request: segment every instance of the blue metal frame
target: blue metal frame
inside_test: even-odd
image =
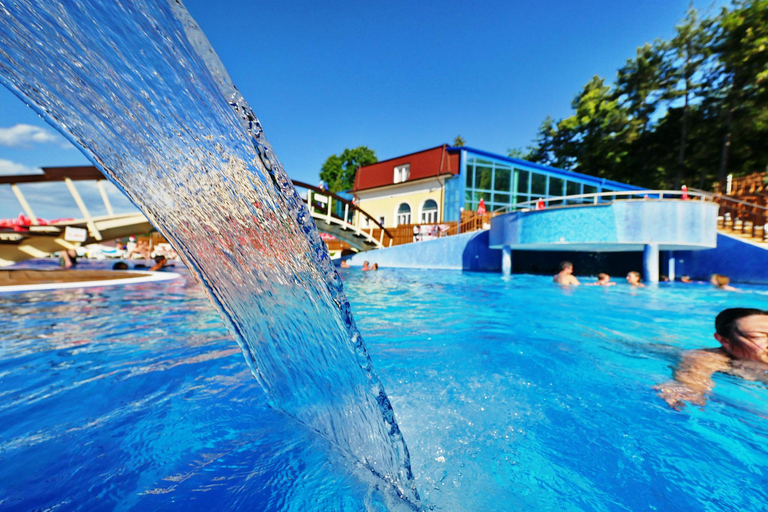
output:
[[[449,221],[459,220],[461,207],[465,207],[476,211],[480,196],[486,197],[486,208],[490,210],[497,209],[540,197],[551,197],[565,195],[574,195],[567,192],[567,182],[578,183],[578,194],[585,193],[584,186],[594,187],[594,192],[644,190],[642,188],[602,178],[598,178],[580,173],[567,171],[510,157],[495,154],[464,146],[448,148],[450,152],[460,151],[460,174],[447,181],[445,191],[444,220]],[[490,160],[492,171],[490,189],[479,189],[467,186],[469,168],[476,165],[468,161],[472,158]],[[509,191],[494,190],[497,164],[502,168],[511,172]],[[533,175],[544,176],[546,180],[543,194],[533,194],[532,189]],[[527,192],[516,192],[519,174],[515,171],[529,172]],[[550,191],[549,186],[552,178],[563,180],[563,189],[556,191]],[[507,201],[497,200],[497,196],[508,197]],[[467,192],[471,192],[471,197],[467,198]]]

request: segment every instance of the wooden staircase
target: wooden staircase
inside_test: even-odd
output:
[[[767,172],[758,172],[747,176],[731,179],[730,194],[714,194],[713,198],[720,206],[718,221],[718,230],[723,233],[742,238],[756,244],[764,245],[768,248],[768,181]]]

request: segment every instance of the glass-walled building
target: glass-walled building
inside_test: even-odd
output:
[[[394,227],[405,224],[426,224],[460,220],[461,210],[477,211],[481,198],[489,212],[544,198],[605,192],[641,190],[639,187],[567,171],[466,147],[453,147],[443,145],[361,167],[357,172],[353,192],[359,206],[386,227]]]
[[[450,149],[461,153],[459,175],[447,182],[445,193],[446,200],[444,221],[459,220],[461,210],[476,211],[482,198],[487,210],[494,211],[541,198],[597,193],[609,191],[623,191],[638,190],[642,188],[613,181],[520,160],[466,147]]]

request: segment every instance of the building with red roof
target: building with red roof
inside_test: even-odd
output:
[[[481,199],[489,212],[544,197],[583,194],[615,190],[637,190],[638,187],[555,168],[466,147],[454,147],[444,144],[439,146],[389,159],[358,169],[352,191],[359,206],[387,228],[405,224],[431,224],[459,220],[462,210],[476,211]]]

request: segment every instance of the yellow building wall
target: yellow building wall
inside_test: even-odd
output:
[[[396,227],[396,212],[401,203],[406,202],[411,206],[411,224],[417,224],[421,223],[421,207],[427,199],[432,199],[438,204],[438,222],[441,222],[443,217],[443,192],[441,186],[434,189],[415,192],[407,194],[397,193],[393,190],[393,195],[370,199],[359,198],[358,206],[378,221],[381,216],[385,217],[384,227]],[[366,227],[363,223],[360,227]]]

